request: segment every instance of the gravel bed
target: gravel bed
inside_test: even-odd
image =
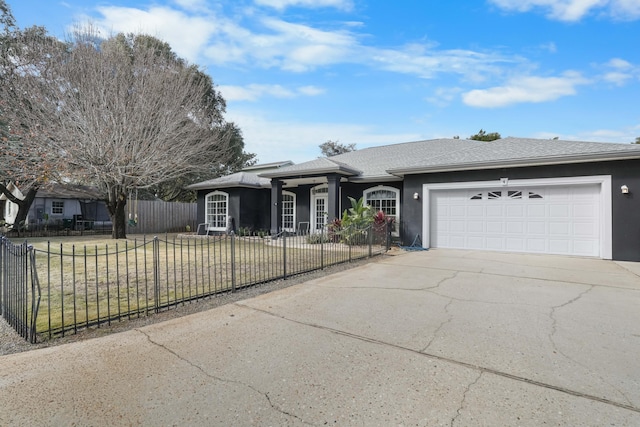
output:
[[[285,280],[279,280],[243,289],[235,293],[228,293],[185,304],[163,312],[131,320],[116,321],[109,325],[103,325],[99,328],[95,327],[84,330],[74,334],[59,338],[31,344],[17,334],[13,328],[0,316],[0,356],[89,339],[124,331],[211,309],[217,307],[274,291],[315,279],[338,272],[350,269],[370,263],[379,261],[395,254],[393,249],[387,254],[368,259],[336,265],[325,269],[295,276]]]

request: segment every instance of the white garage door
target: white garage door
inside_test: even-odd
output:
[[[592,256],[600,256],[600,185],[575,185],[532,188],[499,188],[487,190],[474,189],[433,191],[431,195],[430,232],[430,247],[473,249]]]

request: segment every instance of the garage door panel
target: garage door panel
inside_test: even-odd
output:
[[[507,238],[506,241],[506,250],[509,251],[516,251],[520,252],[526,250],[525,239],[521,238]]]
[[[527,252],[542,253],[543,253],[547,252],[546,247],[546,239],[527,238],[526,245],[527,248]]]
[[[504,210],[503,206],[497,205],[490,205],[486,207],[486,216],[489,217],[493,217],[500,218],[504,216]]]
[[[503,222],[499,221],[487,221],[486,226],[486,232],[492,234],[498,233],[501,234],[504,232],[505,225]]]
[[[526,252],[568,254],[598,256],[600,249],[600,185],[583,185],[477,190],[444,190],[431,192],[431,247],[441,247],[498,250]]]
[[[466,223],[465,221],[455,220],[450,220],[448,230],[452,233],[464,233],[466,230]]]
[[[590,222],[583,223],[577,223],[573,224],[573,233],[575,236],[592,238],[597,237],[598,233],[598,229]]]
[[[467,224],[467,231],[470,233],[484,233],[485,231],[485,222],[483,221],[469,221]]]
[[[454,205],[449,208],[449,215],[452,217],[464,217],[467,215],[466,208],[464,205]]]
[[[505,213],[508,218],[524,218],[525,216],[525,208],[524,204],[513,205],[507,205],[505,208]]]
[[[571,253],[571,242],[567,239],[549,239],[549,253],[567,254]]]
[[[574,240],[574,251],[576,255],[581,255],[588,256],[598,249],[594,246],[594,242],[591,240]]]
[[[467,240],[468,248],[471,249],[485,249],[485,241],[484,237],[480,236],[469,236]],[[464,239],[461,240],[464,242]]]
[[[570,218],[571,214],[571,208],[569,205],[563,204],[552,205],[554,204],[548,206],[549,212],[548,212],[550,217],[559,218]]]
[[[467,206],[467,216],[470,217],[483,217],[484,215],[484,206],[482,205],[473,204],[469,206]]]
[[[527,225],[527,234],[532,235],[542,235],[546,234],[547,230],[547,225],[545,222],[541,221],[528,221],[526,225]]]
[[[549,234],[554,235],[568,236],[571,235],[571,224],[567,222],[549,222]]]
[[[536,218],[534,217],[542,218],[546,217],[546,206],[541,204],[530,205],[528,204],[526,208],[527,210],[527,216],[530,218]]]
[[[510,234],[520,234],[520,235],[526,232],[525,229],[525,223],[521,221],[516,222],[510,221],[506,223],[505,233]]]

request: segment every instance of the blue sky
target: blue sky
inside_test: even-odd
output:
[[[305,161],[320,156],[319,144],[332,139],[347,144],[356,143],[357,148],[443,137],[468,137],[481,129],[507,136],[632,143],[640,132],[640,0],[477,0],[473,1],[397,0],[138,0],[7,0],[20,26],[42,25],[61,38],[75,24],[92,21],[107,35],[117,32],[144,32],[168,41],[179,55],[207,70],[227,101],[227,120],[236,122],[243,132],[247,151],[256,153],[261,163],[284,160]]]

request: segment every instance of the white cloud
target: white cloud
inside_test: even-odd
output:
[[[620,58],[613,58],[604,65],[605,71],[602,77],[604,80],[617,86],[623,86],[631,80],[640,77],[640,67],[636,67],[627,61]]]
[[[562,21],[578,21],[590,13],[601,13],[617,19],[626,20],[634,20],[640,18],[640,1],[636,0],[488,0],[492,3],[499,7],[509,11],[526,12],[535,9],[540,9],[544,10],[549,18]]]
[[[178,56],[194,62],[212,34],[216,32],[216,23],[206,16],[190,16],[182,12],[166,7],[153,7],[146,11],[134,8],[120,7],[101,7],[97,10],[102,14],[103,18],[98,20],[91,20],[107,35],[120,32],[129,33],[145,33],[159,38],[169,43]]]
[[[250,63],[259,67],[268,68],[275,67],[294,72],[304,72],[323,66],[346,61],[351,55],[352,50],[358,43],[354,35],[346,31],[324,31],[300,24],[296,24],[273,18],[267,17],[258,21],[263,27],[263,32],[255,32],[227,21],[224,26],[220,27],[216,43],[209,46],[205,51],[207,58],[219,65],[236,63],[243,64]]]
[[[467,92],[463,96],[464,103],[470,106],[489,108],[506,106],[519,103],[537,103],[555,100],[564,96],[568,96],[576,94],[576,86],[589,83],[587,79],[583,78],[580,74],[573,72],[567,72],[560,77],[545,77],[527,76],[510,79],[504,86],[499,86],[487,89],[478,89]]]
[[[343,10],[351,10],[353,7],[353,2],[350,0],[254,0],[257,5],[268,6],[280,10],[282,10],[288,7],[297,7],[314,8],[331,7]]]
[[[439,107],[444,107],[451,104],[459,95],[462,91],[462,89],[456,87],[452,88],[446,87],[442,87],[436,89],[431,96],[427,97],[426,100],[430,103]]]
[[[413,44],[397,50],[387,49],[363,48],[365,61],[389,71],[415,75],[424,78],[432,78],[441,73],[452,73],[460,75],[472,81],[482,81],[489,75],[494,75],[500,72],[500,65],[507,63],[517,63],[522,61],[516,58],[507,58],[497,54],[484,53],[467,50],[437,50],[431,47]]]
[[[241,86],[221,85],[217,87],[226,101],[255,101],[266,96],[278,98],[293,98],[301,96],[316,96],[325,92],[324,89],[318,88],[314,86],[304,86],[293,89],[289,89],[279,85],[270,85],[253,84],[246,86]]]
[[[326,93],[326,90],[322,88],[319,88],[315,86],[309,85],[310,86],[305,86],[298,88],[298,92],[304,95],[311,96],[317,96]]]
[[[383,49],[365,45],[359,40],[367,35],[353,32],[359,27],[352,22],[346,22],[336,29],[322,29],[269,16],[256,9],[242,9],[230,18],[210,10],[200,10],[204,6],[201,0],[173,0],[183,8],[179,10],[168,7],[152,7],[146,10],[123,7],[98,7],[101,18],[91,20],[108,34],[115,32],[144,32],[161,38],[169,43],[177,54],[191,62],[204,61],[221,66],[245,66],[280,69],[293,72],[306,72],[335,64],[358,64],[374,68],[426,78],[432,78],[441,73],[452,73],[460,75],[471,81],[480,81],[500,73],[504,63],[523,63],[521,58],[511,58],[496,54],[463,50],[438,50],[433,43],[411,44],[394,48]],[[339,4],[345,5],[349,2],[335,0]],[[292,4],[284,0],[281,4]]]
[[[207,10],[207,0],[174,0],[176,4],[187,10],[196,11],[203,11]]]

